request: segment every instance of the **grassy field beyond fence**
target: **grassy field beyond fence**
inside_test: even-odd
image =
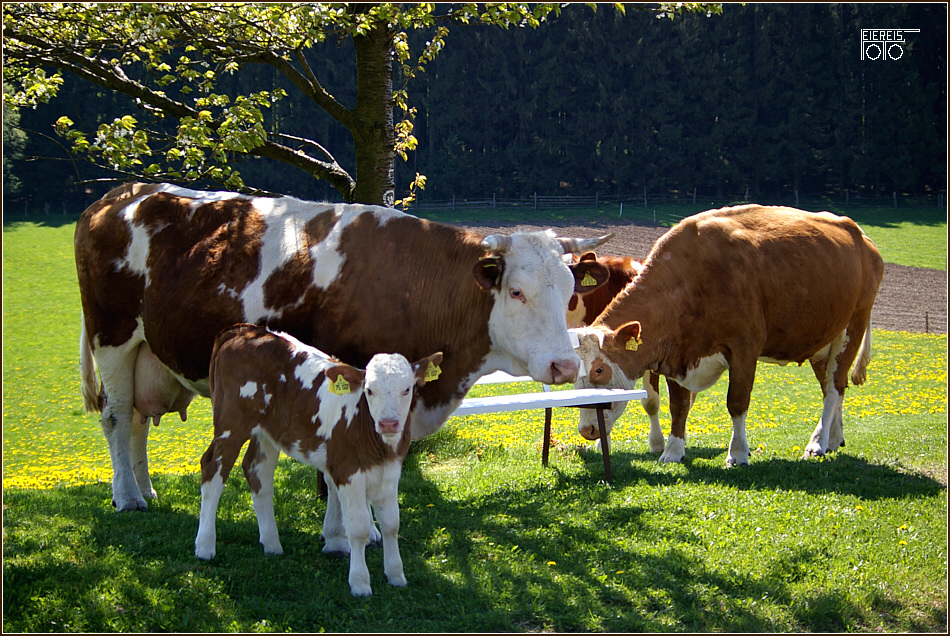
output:
[[[646,417],[634,402],[615,428],[612,483],[604,484],[602,460],[577,434],[571,408],[556,412],[554,449],[549,467],[540,467],[541,413],[521,413],[451,419],[441,432],[412,446],[400,485],[401,545],[409,587],[392,589],[384,580],[380,549],[367,550],[374,597],[357,600],[350,597],[346,562],[322,555],[319,534],[326,503],[316,496],[317,471],[282,458],[277,475],[276,514],[285,556],[263,555],[248,491],[239,468],[232,473],[218,515],[218,557],[206,564],[193,556],[200,498],[197,464],[210,439],[210,401],[197,398],[184,424],[171,414],[150,435],[150,457],[158,498],[146,513],[115,513],[111,506],[109,454],[95,415],[82,413],[77,357],[80,314],[72,252],[73,225],[5,224],[3,238],[3,631],[106,632],[306,631],[369,632],[583,631],[826,631],[947,632],[947,336],[877,331],[867,385],[849,388],[845,403],[845,449],[820,460],[799,459],[820,414],[820,394],[809,367],[760,365],[749,418],[750,466],[726,469],[725,458],[731,427],[724,405],[726,380],[698,396],[688,427],[686,461],[664,466],[646,448]],[[946,258],[945,224],[912,223],[915,241],[901,241],[902,223],[881,220],[864,228],[880,244],[920,267],[916,251]],[[881,241],[877,229],[895,233]]]

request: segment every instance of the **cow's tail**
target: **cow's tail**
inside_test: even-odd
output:
[[[102,412],[99,396],[99,384],[96,369],[96,365],[93,354],[91,344],[87,336],[85,321],[82,318],[79,348],[79,362],[82,394],[86,412]]]
[[[872,353],[872,348],[871,344],[872,338],[872,326],[869,318],[864,336],[853,367],[850,376],[852,384],[857,385],[861,385],[866,381],[867,375],[867,367],[871,359]]]

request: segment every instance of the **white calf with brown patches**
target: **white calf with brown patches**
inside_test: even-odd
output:
[[[384,571],[391,585],[406,586],[398,544],[398,485],[403,461],[410,443],[410,413],[418,387],[423,385],[430,366],[437,368],[443,358],[439,352],[411,364],[400,354],[378,354],[372,357],[365,372],[330,358],[288,335],[270,332],[260,327],[244,324],[225,331],[216,340],[210,368],[210,381],[215,437],[201,460],[201,509],[195,545],[198,558],[211,559],[216,555],[215,515],[224,484],[245,442],[250,441],[243,464],[259,526],[260,540],[266,553],[283,554],[274,515],[274,472],[280,452],[321,470],[329,488],[327,510],[322,533],[325,540],[324,552],[346,552],[350,553],[349,582],[354,597],[372,594],[364,549],[374,530],[371,505],[381,529],[384,557]]]
[[[577,385],[631,388],[647,369],[673,379],[680,388],[669,391],[673,426],[662,461],[681,461],[685,451],[685,424],[693,393],[708,389],[729,368],[727,407],[734,426],[726,464],[749,463],[746,420],[757,362],[810,363],[824,395],[821,417],[805,450],[805,456],[819,456],[844,446],[842,404],[852,362],[851,383],[863,383],[870,358],[871,312],[883,274],[883,260],[873,242],[849,218],[779,207],[749,205],[708,211],[683,220],[656,243],[641,272],[588,329],[581,330],[578,353],[590,373]],[[623,410],[622,405],[606,414],[608,430]],[[590,425],[582,418],[580,428]]]
[[[484,236],[377,206],[316,203],[285,197],[275,199],[190,190],[167,184],[127,184],[109,193],[85,211],[77,223],[74,242],[85,329],[104,388],[101,423],[112,456],[114,501],[118,510],[146,509],[152,486],[136,481],[132,466],[146,464],[145,445],[131,445],[136,360],[142,342],[186,389],[208,397],[208,369],[214,338],[221,330],[240,322],[256,323],[287,333],[356,367],[364,367],[375,353],[386,350],[415,360],[434,351],[443,351],[447,359],[440,379],[421,388],[413,413],[412,433],[416,439],[438,431],[480,376],[498,370],[548,383],[573,382],[580,366],[566,327],[567,302],[585,275],[599,267],[597,263],[564,264],[562,255],[592,249],[608,238],[574,239],[556,237],[553,231]]]

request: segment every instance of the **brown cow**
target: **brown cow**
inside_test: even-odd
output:
[[[678,462],[685,453],[685,422],[689,407],[689,391],[698,392],[712,386],[726,369],[730,369],[727,407],[734,426],[726,464],[730,465],[749,463],[745,424],[758,359],[782,364],[810,362],[824,396],[821,418],[805,450],[805,456],[821,456],[844,445],[842,407],[851,362],[857,361],[850,377],[854,384],[863,384],[871,352],[871,311],[883,274],[883,261],[875,245],[852,220],[825,212],[815,213],[783,207],[747,205],[704,212],[683,220],[657,242],[645,262],[643,271],[607,308],[589,328],[580,330],[579,354],[590,373],[577,384],[628,388],[648,369],[675,380],[684,390],[670,396],[674,423],[682,421],[682,429],[672,429],[664,459]],[[623,403],[608,416],[608,429],[623,410]]]
[[[215,334],[236,323],[249,322],[282,331],[360,368],[379,351],[397,352],[412,360],[442,350],[446,357],[441,378],[422,387],[413,415],[413,435],[418,438],[437,432],[480,376],[498,369],[547,383],[573,382],[580,364],[567,332],[565,317],[570,294],[588,273],[603,279],[596,263],[581,263],[569,268],[561,259],[565,253],[593,249],[605,239],[558,239],[552,231],[486,236],[382,207],[308,202],[290,198],[247,197],[228,192],[201,192],[164,184],[130,184],[113,190],[83,213],[76,225],[75,250],[84,324],[106,397],[100,421],[110,449],[113,469],[113,500],[118,510],[148,508],[144,498],[154,496],[147,472],[134,473],[132,466],[147,465],[143,426],[132,426],[137,351],[144,341],[167,370],[188,390],[208,397],[208,369]]]
[[[324,552],[346,552],[350,554],[349,582],[353,596],[367,596],[372,593],[364,550],[374,530],[371,510],[375,510],[380,525],[385,573],[391,585],[406,586],[398,544],[399,517],[398,486],[402,465],[410,444],[411,408],[430,371],[437,375],[443,354],[436,353],[411,364],[400,354],[374,354],[364,372],[334,359],[286,334],[271,332],[257,325],[239,324],[222,332],[214,343],[209,376],[214,424],[213,440],[201,461],[201,509],[195,547],[197,557],[210,560],[216,553],[216,513],[226,480],[244,444],[250,440],[243,464],[259,526],[260,541],[267,554],[283,554],[274,513],[274,472],[281,452],[320,469],[329,488],[326,514],[323,526]]]

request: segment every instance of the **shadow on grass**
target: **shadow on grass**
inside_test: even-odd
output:
[[[422,468],[423,452],[409,455],[400,488],[401,547],[409,588],[392,588],[382,576],[382,550],[366,551],[375,596],[369,599],[352,599],[347,583],[348,562],[322,555],[319,534],[326,503],[315,495],[319,474],[312,468],[284,460],[277,471],[276,515],[285,555],[277,557],[263,555],[246,485],[241,475],[232,475],[218,511],[218,554],[212,562],[199,561],[193,553],[200,498],[197,476],[155,478],[159,497],[146,513],[116,513],[109,504],[109,484],[4,493],[4,625],[14,631],[294,631],[487,632],[510,631],[844,631],[868,624],[867,609],[857,606],[849,589],[823,591],[821,598],[804,598],[796,586],[827,566],[828,552],[807,545],[783,555],[770,554],[766,574],[712,569],[700,556],[706,548],[684,522],[672,529],[656,522],[656,510],[633,501],[611,499],[623,484],[643,482],[652,489],[687,483],[720,483],[740,489],[773,489],[850,494],[870,499],[935,496],[942,487],[934,481],[842,454],[820,461],[761,460],[736,469],[702,465],[723,455],[722,449],[694,448],[683,469],[673,474],[650,470],[656,455],[621,451],[613,454],[614,483],[605,486],[600,454],[585,451],[581,472],[567,472],[553,460],[536,481],[473,490],[475,494],[446,496]],[[931,630],[940,617],[920,617],[920,630]],[[899,605],[880,608],[890,616],[906,609]],[[905,625],[887,618],[884,629],[898,629]]]
[[[721,448],[691,447],[682,463],[687,469],[686,474],[674,475],[643,469],[643,463],[658,463],[657,454],[622,451],[612,453],[611,459],[615,484],[621,484],[628,480],[644,480],[653,485],[666,485],[680,480],[689,483],[716,483],[742,489],[801,491],[808,494],[831,493],[854,496],[871,501],[878,499],[933,497],[945,488],[942,484],[929,476],[870,461],[839,451],[816,459],[753,458],[749,465],[730,467],[725,466],[726,451]],[[602,478],[603,468],[600,453],[586,450],[583,456],[593,476]],[[722,463],[715,466],[715,458],[722,458]]]

